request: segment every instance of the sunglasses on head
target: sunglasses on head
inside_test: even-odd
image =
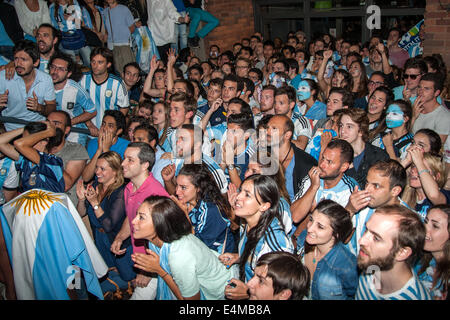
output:
[[[411,78],[412,80],[416,80],[419,75],[420,77],[420,74],[404,74],[403,77],[404,79]]]

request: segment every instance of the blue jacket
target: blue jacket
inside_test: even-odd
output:
[[[353,300],[358,286],[358,282],[357,259],[345,246],[342,242],[339,242],[318,262],[311,284],[310,296],[311,300]],[[307,231],[303,230],[297,241],[300,255],[304,256],[304,245]]]

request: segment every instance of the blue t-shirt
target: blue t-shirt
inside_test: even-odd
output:
[[[129,27],[134,24],[134,19],[129,9],[123,5],[119,4],[113,8],[108,8],[104,10],[105,24],[106,28],[108,32],[108,43],[124,44],[129,43],[131,34]],[[113,30],[111,33],[111,28]]]
[[[63,176],[63,172],[64,168],[62,159],[54,155],[39,152],[40,158],[39,164],[35,164],[20,154],[19,160],[16,161],[16,168],[20,173],[22,191],[24,192],[33,189],[42,189],[58,193],[63,193],[65,190],[65,184]]]
[[[14,43],[10,38],[7,33],[1,20],[0,21],[0,46],[6,46],[13,47],[14,45]]]
[[[110,151],[114,151],[118,153],[121,157],[123,160],[125,150],[130,142],[128,140],[118,137],[117,141],[115,144],[111,146]],[[96,152],[98,148],[98,138],[93,138],[95,139],[92,139],[88,142],[87,151],[89,155],[90,159],[92,159]]]
[[[358,170],[361,163],[364,157],[365,151],[364,149],[358,156],[354,157],[353,162],[354,167],[356,171]]]

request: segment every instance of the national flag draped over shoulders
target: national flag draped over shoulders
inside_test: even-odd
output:
[[[52,192],[33,188],[10,201],[1,208],[0,218],[7,248],[13,270],[16,292],[18,300],[66,300],[70,298],[66,290],[71,287],[72,281],[77,275],[73,272],[81,269],[86,285],[87,291],[103,300],[103,296],[98,279],[106,274],[108,269],[80,217],[75,207],[66,194]]]

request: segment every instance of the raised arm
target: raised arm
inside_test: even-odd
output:
[[[4,154],[6,156],[16,161],[20,158],[20,154],[10,142],[12,140],[23,133],[23,128],[19,128],[11,131],[8,131],[0,135],[0,152]]]
[[[45,139],[52,137],[56,134],[56,130],[54,126],[50,122],[46,121],[47,129],[33,134],[28,135],[25,137],[20,138],[14,142],[14,146],[19,153],[29,160],[35,164],[40,164],[40,157],[39,152],[32,147],[39,142]]]
[[[324,76],[327,64],[333,53],[332,50],[325,50],[323,54],[323,59],[319,68],[317,76],[318,82],[320,89],[324,92],[328,92],[328,86],[329,86],[325,80]]]

